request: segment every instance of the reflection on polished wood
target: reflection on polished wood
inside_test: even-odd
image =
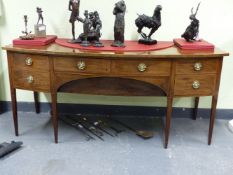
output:
[[[218,57],[227,56],[230,54],[221,50],[217,48],[213,51],[202,51],[204,50],[196,51],[198,50],[193,51],[181,50],[175,46],[165,49],[153,51],[137,52],[104,52],[81,50],[75,49],[59,46],[61,45],[54,44],[50,44],[52,45],[42,46],[24,46],[20,45],[17,46],[9,45],[2,48],[9,51],[24,53],[42,54],[45,55],[47,54],[52,55],[76,56],[79,55],[81,58],[81,56],[88,57],[90,56],[101,59],[105,58],[115,58],[115,59],[128,57],[126,58],[141,58],[145,59],[150,58],[148,59],[155,58],[174,58],[172,59],[179,58],[183,58],[187,59],[192,58],[204,58],[206,57],[211,58]]]
[[[176,46],[162,50],[141,52],[93,52],[62,47],[56,44],[52,44],[47,46],[10,46],[3,47],[7,52],[13,115],[15,132],[18,136],[18,123],[16,93],[16,89],[22,89],[34,91],[34,95],[36,112],[39,112],[38,92],[50,92],[52,103],[52,117],[55,143],[58,143],[57,93],[62,92],[99,95],[144,96],[167,96],[167,109],[164,132],[164,147],[167,148],[168,144],[171,123],[172,105],[174,97],[187,97],[191,96],[196,97],[195,103],[194,120],[196,117],[199,100],[199,96],[213,96],[210,120],[209,131],[208,144],[211,143],[215,117],[217,101],[221,75],[222,61],[224,56],[230,55],[216,48],[213,52],[205,51],[182,51],[175,47]]]

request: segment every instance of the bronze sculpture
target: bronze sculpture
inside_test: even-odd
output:
[[[35,35],[37,37],[46,37],[46,25],[44,25],[44,18],[42,14],[43,13],[42,8],[38,7],[37,6],[36,11],[38,15],[38,19],[37,24],[34,25]],[[40,22],[41,20],[41,24]]]
[[[114,43],[113,41],[112,46],[117,47],[125,47],[124,42],[124,36],[125,24],[125,20],[124,18],[126,10],[126,6],[124,1],[122,0],[120,1],[115,4],[115,9],[114,7],[113,13],[115,16],[114,33]]]
[[[37,26],[39,23],[41,19],[42,23],[43,24],[44,24],[43,21],[44,19],[42,14],[43,12],[41,8],[37,7],[38,19]]]
[[[193,41],[198,40],[199,26],[199,21],[196,17],[200,4],[200,2],[198,5],[195,13],[193,13],[193,7],[191,10],[191,14],[189,18],[190,18],[191,22],[191,24],[187,27],[185,31],[181,36],[182,37],[188,42],[192,42]]]
[[[28,31],[28,25],[27,27],[28,20],[28,16],[26,15],[24,15],[24,18],[25,30],[21,32],[26,35],[22,36],[20,36],[20,39],[25,40],[33,40],[34,39],[34,35],[31,34],[32,31]]]
[[[82,33],[83,39],[81,41],[81,45],[85,47],[86,47],[90,46],[90,42],[88,40],[88,33],[90,32],[91,26],[92,24],[90,18],[89,20],[89,15],[87,10],[85,10],[84,14],[85,18],[83,20],[81,17],[77,17],[77,20],[83,23],[83,35]]]
[[[86,10],[84,14],[85,15],[85,19],[80,18],[82,17],[77,17],[77,20],[83,23],[83,33],[80,34],[77,40],[75,40],[75,43],[81,43],[82,46],[90,46],[92,43],[94,47],[103,47],[103,45],[100,41],[99,38],[101,37],[101,33],[100,31],[102,27],[102,22],[100,19],[99,14],[97,11],[93,12],[89,12],[89,14],[87,10]]]
[[[69,21],[71,23],[72,27],[72,37],[73,37],[71,41],[72,42],[76,41],[75,40],[75,20],[76,22],[77,18],[79,15],[80,0],[69,0],[69,6],[68,8],[70,12],[71,10],[71,15]]]
[[[96,10],[94,13],[94,18],[93,23],[92,25],[96,34],[96,40],[94,42],[94,46],[97,47],[103,47],[103,45],[100,41],[99,38],[101,37],[101,33],[100,31],[102,28],[102,21],[100,19],[99,14]]]
[[[138,28],[138,32],[142,37],[144,39],[140,39],[139,42],[139,43],[151,45],[149,44],[157,44],[157,42],[156,40],[152,40],[151,37],[154,33],[154,32],[158,30],[158,29],[161,25],[161,13],[162,7],[161,5],[157,5],[154,11],[154,13],[152,17],[150,17],[146,15],[139,15],[137,19],[136,18],[135,23]],[[143,34],[142,29],[145,27],[151,29],[151,30],[148,36],[144,33]]]

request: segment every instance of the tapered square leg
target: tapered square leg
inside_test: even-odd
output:
[[[37,114],[40,113],[40,108],[39,97],[39,93],[34,91],[33,93],[34,97],[35,111]]]
[[[165,135],[164,148],[166,149],[168,147],[168,143],[170,130],[171,119],[172,109],[173,99],[172,97],[168,97],[167,100],[167,106],[166,119],[165,128],[165,132],[164,130]]]
[[[58,124],[57,109],[57,93],[51,93],[52,107],[52,120],[54,132],[54,139],[55,143],[58,143]]]
[[[217,96],[213,96],[212,99],[211,111],[210,118],[209,128],[208,139],[208,145],[209,145],[211,144],[213,131],[215,120],[216,113],[217,101]]]
[[[195,104],[193,116],[193,120],[196,120],[197,118],[198,109],[199,101],[200,98],[199,97],[195,97]]]
[[[13,54],[9,52],[7,52],[8,63],[9,77],[10,84],[11,100],[12,110],[14,125],[15,135],[17,136],[19,135],[18,128],[18,122],[17,105],[17,101],[16,88],[14,87],[13,80],[14,77],[13,76],[12,68],[13,66],[12,67]]]
[[[15,88],[11,88],[11,97],[12,103],[11,101],[12,107],[13,119],[14,123],[15,135],[17,136],[19,135],[18,128],[18,120],[17,107],[17,103],[16,90]]]

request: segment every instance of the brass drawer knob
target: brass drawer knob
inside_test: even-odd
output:
[[[140,63],[138,66],[138,71],[141,72],[145,72],[147,68],[147,65],[144,63]]]
[[[192,85],[193,89],[199,89],[200,87],[201,86],[199,81],[195,80]]]
[[[34,81],[33,75],[32,77],[31,75],[27,77],[27,82],[30,84],[32,84]]]
[[[84,61],[79,61],[77,64],[78,71],[79,70],[85,70],[86,69],[86,65]]]
[[[199,71],[202,70],[202,66],[203,68],[202,63],[198,62],[194,64],[194,69],[195,71]]]
[[[25,59],[25,63],[27,66],[31,66],[33,63],[33,62],[32,58],[29,57]]]

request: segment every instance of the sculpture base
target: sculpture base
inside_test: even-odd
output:
[[[80,44],[82,46],[86,47],[90,46],[97,47],[104,47],[103,43],[102,43],[99,41],[83,41],[79,38],[74,40],[72,39],[73,40],[69,40],[66,42],[73,44]]]
[[[92,42],[98,41],[100,37],[100,35],[95,33],[94,31],[90,31],[88,34],[87,39],[87,41]],[[85,36],[84,33],[81,33],[77,39],[76,38],[75,43],[83,43],[81,42],[85,40]]]
[[[124,43],[123,43],[119,41],[114,41],[111,45],[111,46],[116,47],[120,47],[124,48],[125,47]]]
[[[35,38],[35,36],[31,34],[27,34],[29,35],[20,36],[19,38],[22,40],[34,40]]]
[[[35,36],[38,37],[46,37],[46,25],[42,24],[36,24],[35,26],[34,24]]]
[[[103,43],[104,47],[96,47],[92,46],[88,47],[84,47],[79,44],[67,42],[71,39],[60,38],[55,41],[58,45],[59,45],[70,48],[84,50],[94,51],[98,51],[119,52],[139,52],[152,51],[156,50],[165,49],[173,46],[175,44],[171,41],[157,41],[159,42],[155,45],[143,45],[138,43],[138,41],[133,41],[125,40],[124,45],[126,46],[124,47],[115,47],[111,46],[113,42],[112,40],[100,40],[101,43]]]
[[[73,39],[69,40],[66,42],[74,44],[76,43],[80,43],[82,42],[77,42],[77,40],[76,39]]]
[[[206,41],[202,39],[198,40],[200,41],[187,42],[185,39],[177,38],[173,40],[176,46],[183,50],[214,50],[215,46],[213,44]]]
[[[94,47],[104,47],[103,43],[102,43],[99,41],[95,41],[93,44]]]
[[[22,45],[37,46],[44,46],[54,42],[56,40],[57,36],[53,35],[47,35],[46,38],[38,37],[40,38],[35,37],[35,38],[32,39],[28,38],[28,36],[25,38],[23,38],[21,37],[13,40],[13,45]],[[34,37],[34,35],[32,36]]]
[[[82,41],[82,43],[80,45],[84,47],[88,47],[91,46],[90,42],[88,41]]]
[[[138,41],[140,44],[151,45],[157,44],[157,40],[145,39],[139,39],[139,41]]]

